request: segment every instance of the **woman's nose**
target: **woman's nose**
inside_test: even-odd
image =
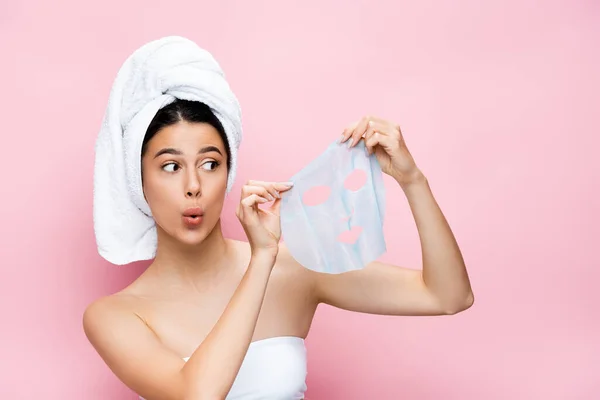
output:
[[[197,197],[200,195],[200,190],[196,190],[190,189],[186,194],[187,197],[192,197],[190,198]]]
[[[197,176],[191,176],[189,179],[186,192],[186,196],[189,197],[197,197],[201,195],[201,187],[199,179]]]

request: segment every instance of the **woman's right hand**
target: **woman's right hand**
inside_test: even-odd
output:
[[[250,180],[241,188],[241,200],[238,206],[236,214],[241,223],[249,241],[253,255],[260,253],[266,253],[276,257],[278,251],[281,234],[280,217],[280,204],[281,200],[280,193],[291,189],[292,184],[288,183],[281,183],[257,181]],[[264,209],[259,208],[259,205],[270,201],[274,201],[270,208]]]

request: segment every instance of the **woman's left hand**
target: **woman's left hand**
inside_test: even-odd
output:
[[[369,116],[361,118],[361,120],[347,127],[343,132],[340,142],[343,143],[349,140],[348,145],[349,148],[354,147],[360,140],[364,140],[368,155],[375,154],[383,172],[393,177],[401,185],[409,184],[423,178],[423,174],[416,165],[416,164],[406,145],[399,125],[382,119],[377,117]]]

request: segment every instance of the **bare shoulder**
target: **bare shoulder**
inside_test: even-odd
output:
[[[119,292],[114,294],[98,298],[87,306],[84,312],[84,319],[90,319],[103,318],[111,314],[124,312],[132,309],[134,301],[131,296]]]
[[[121,292],[112,295],[100,298],[88,305],[83,314],[83,328],[89,341],[106,364],[122,382],[136,393],[146,398],[163,398],[168,399],[183,398],[182,392],[183,388],[180,371],[184,364],[184,360],[162,344],[153,331],[137,313],[140,300],[134,296]]]
[[[136,302],[135,297],[121,293],[117,293],[112,295],[102,297],[95,300],[87,306],[83,314],[83,325],[84,331],[92,343],[102,332],[112,326],[113,328],[120,323],[127,320],[132,320],[137,317],[135,311],[135,306]]]

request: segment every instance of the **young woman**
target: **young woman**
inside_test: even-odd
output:
[[[373,116],[363,118],[343,131],[341,142],[354,147],[361,139],[378,160],[384,172],[394,178],[406,195],[419,231],[423,257],[422,271],[374,261],[361,270],[337,274],[316,273],[298,264],[280,240],[280,194],[292,188],[284,182],[248,181],[242,188],[237,214],[248,238],[248,242],[226,239],[222,233],[220,220],[230,165],[230,149],[223,127],[209,107],[201,102],[178,100],[159,110],[148,128],[142,147],[143,192],[157,226],[157,251],[154,260],[142,275],[122,291],[95,301],[86,309],[83,320],[86,335],[101,357],[121,381],[145,399],[303,399],[305,390],[306,358],[304,343],[318,304],[323,303],[350,311],[387,315],[451,315],[465,310],[473,304],[473,294],[460,250],[423,174],[413,160],[397,124]]]

